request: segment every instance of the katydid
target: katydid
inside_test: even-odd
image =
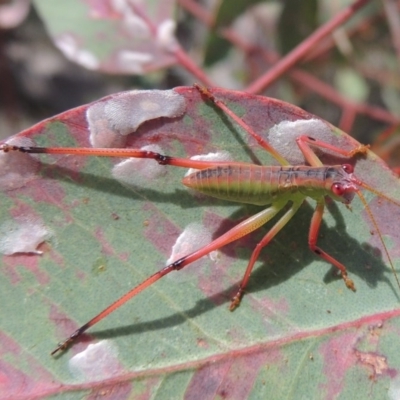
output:
[[[360,145],[349,152],[323,141],[307,136],[307,132],[296,139],[297,144],[309,165],[301,165],[293,166],[276,150],[207,89],[196,86],[205,99],[212,102],[250,135],[282,165],[280,166],[264,166],[242,162],[194,160],[163,155],[156,152],[137,149],[83,148],[19,146],[7,143],[0,145],[0,151],[7,152],[18,151],[24,153],[43,154],[71,154],[75,155],[151,159],[161,165],[168,165],[197,170],[183,178],[183,185],[218,199],[267,207],[243,221],[205,246],[169,264],[143,281],[74,332],[53,350],[52,355],[64,350],[87,330],[145,289],[172,271],[178,271],[204,256],[256,230],[282,211],[284,213],[257,245],[253,251],[239,287],[230,304],[231,311],[238,307],[243,296],[255,263],[261,251],[289,221],[308,197],[315,200],[317,204],[311,221],[308,240],[310,249],[316,254],[337,268],[347,288],[356,291],[354,283],[349,277],[345,266],[316,245],[325,205],[325,196],[349,206],[356,193],[362,202],[377,232],[399,287],[400,283],[376,221],[360,189],[365,189],[399,206],[400,204],[371,187],[356,177],[351,164],[325,166],[312,148],[333,152],[343,157],[350,158],[358,154],[364,155],[369,146]]]

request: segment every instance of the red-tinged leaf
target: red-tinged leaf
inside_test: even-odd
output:
[[[142,74],[169,66],[177,62],[171,52],[177,42],[174,36],[174,12],[175,2],[170,0],[158,1],[151,0],[144,2],[97,0],[70,0],[66,2],[55,2],[51,0],[34,0],[34,4],[56,46],[62,51],[67,58],[89,69],[116,74]]]
[[[92,397],[98,394],[112,398],[153,398],[162,392],[163,398],[201,397],[254,398],[373,398],[389,389],[391,398],[398,397],[399,340],[399,291],[376,232],[359,199],[354,199],[351,211],[331,201],[319,238],[320,246],[346,265],[358,291],[348,291],[329,266],[309,251],[306,240],[313,208],[306,204],[261,254],[240,307],[232,314],[227,307],[245,270],[251,251],[269,227],[263,229],[156,283],[93,328],[67,352],[53,359],[49,354],[60,341],[132,287],[165,265],[173,250],[180,254],[222,234],[243,219],[259,211],[260,207],[230,203],[202,196],[187,190],[179,183],[186,171],[176,167],[153,168],[156,163],[151,160],[131,166],[116,159],[62,155],[33,156],[11,153],[1,155],[1,199],[0,228],[2,247],[8,249],[28,234],[28,247],[15,254],[2,256],[1,303],[1,398],[36,397],[73,391]],[[191,88],[178,88],[167,92],[127,92],[111,96],[48,119],[13,137],[11,142],[49,146],[90,146],[90,140],[100,140],[130,147],[157,146],[165,154],[185,157],[226,151],[236,161],[275,163],[245,132]],[[293,163],[300,162],[293,139],[300,134],[312,135],[344,148],[353,148],[357,143],[335,127],[297,108],[273,99],[225,90],[214,90],[216,97],[222,100],[258,132],[278,146]],[[367,199],[380,228],[395,268],[399,270],[399,208],[366,192]],[[366,157],[353,158],[357,176],[389,197],[400,199],[398,180],[372,152]],[[44,253],[26,253],[35,247],[35,239],[45,241],[36,249]],[[120,184],[116,170],[134,184]],[[111,131],[133,132],[119,139]],[[136,131],[133,127],[145,112],[144,120]],[[9,224],[14,224],[12,241],[8,235]],[[147,113],[159,109],[163,117]]]

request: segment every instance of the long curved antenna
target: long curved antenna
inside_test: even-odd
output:
[[[387,248],[383,239],[377,223],[375,218],[369,206],[368,205],[366,200],[361,191],[357,190],[356,192],[360,198],[369,216],[369,217],[373,224],[377,232],[383,248],[386,255],[389,261],[390,266],[395,277],[397,284],[400,290],[400,282],[399,280],[393,264]],[[365,189],[372,192],[377,195],[399,206],[400,206],[400,203],[397,202],[391,199],[379,192],[371,188],[366,184],[362,182],[358,183]]]

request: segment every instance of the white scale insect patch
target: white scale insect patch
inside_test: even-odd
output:
[[[118,351],[115,345],[109,340],[103,340],[95,344],[89,344],[85,350],[77,354],[70,359],[68,364],[71,374],[77,379],[82,382],[89,381],[99,381],[111,378],[118,375],[122,369],[118,360]]]
[[[198,223],[192,223],[187,226],[177,239],[171,250],[171,254],[165,264],[168,265],[208,244],[212,241],[212,235],[209,229]],[[197,275],[197,271],[201,259],[181,270],[166,276],[168,277],[176,282],[183,282],[189,280],[193,274]],[[218,252],[217,250],[210,253],[208,256],[214,263],[218,260]]]
[[[155,160],[147,159],[129,158],[114,166],[112,170],[112,176],[116,179],[123,185],[129,187],[139,187],[143,188],[150,187],[154,188],[154,180],[165,176],[167,172],[165,166],[158,164]],[[162,153],[162,149],[156,145],[149,145],[141,148],[141,150]]]
[[[125,143],[127,135],[136,131],[140,125],[146,121],[162,117],[174,118],[182,115],[186,109],[186,103],[184,97],[172,90],[141,90],[137,91],[128,91],[117,94],[96,102],[88,107],[86,114],[90,136],[90,141],[93,147],[122,147]]]
[[[7,153],[0,151],[0,191],[7,191],[20,188],[35,177],[36,173],[39,168],[39,163],[34,155],[19,152],[11,151]],[[6,143],[11,145],[26,146],[34,146],[35,144],[33,141],[27,138],[14,137],[8,140]]]
[[[42,243],[50,239],[53,235],[52,231],[48,228],[36,217],[22,217],[17,219],[4,222],[0,227],[0,253],[6,255],[18,254],[19,253],[42,254],[42,252],[37,250],[37,247]]]
[[[302,135],[310,136],[316,139],[324,141],[328,143],[332,140],[332,133],[329,127],[329,125],[318,119],[311,119],[309,120],[283,121],[271,128],[267,136],[268,141],[282,156],[288,160],[291,165],[297,165],[304,164],[305,162],[304,156],[296,142],[296,138]],[[319,153],[319,149],[313,149],[318,156]]]

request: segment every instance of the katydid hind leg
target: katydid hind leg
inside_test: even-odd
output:
[[[46,147],[24,146],[11,145],[4,142],[0,147],[0,151],[7,153],[18,151],[19,152],[31,154],[50,154],[88,156],[126,158],[151,159],[161,165],[167,165],[185,168],[200,169],[215,168],[219,166],[232,165],[232,161],[210,161],[198,160],[187,158],[179,158],[158,153],[153,151],[130,148],[119,149],[103,148],[86,148],[64,147]]]
[[[89,321],[79,328],[63,342],[59,343],[58,347],[51,352],[51,356],[66,349],[84,333],[88,329],[96,324],[131,299],[166,275],[173,271],[178,271],[186,267],[202,257],[222,247],[247,235],[262,226],[272,218],[285,206],[286,202],[279,202],[248,218],[229,230],[224,234],[217,238],[207,245],[190,254],[175,261],[160,270],[133,288]]]

